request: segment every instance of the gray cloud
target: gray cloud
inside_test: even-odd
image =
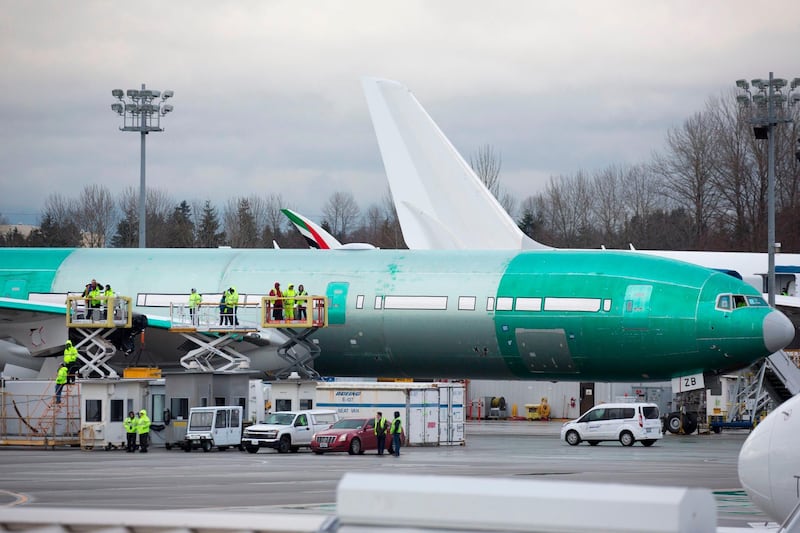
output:
[[[349,189],[363,206],[379,201],[388,188],[358,78],[365,75],[395,78],[409,87],[465,157],[487,143],[503,155],[503,183],[520,197],[539,191],[550,176],[646,160],[661,144],[665,133],[702,108],[706,98],[727,93],[737,77],[798,76],[800,3],[789,0],[773,2],[768,10],[751,2],[713,0],[706,2],[543,2],[411,1],[390,3],[366,1],[304,3],[256,0],[236,2],[195,1],[118,3],[83,1],[5,2],[0,17],[0,118],[0,214],[31,222],[49,193],[75,194],[87,183],[105,183],[114,193],[139,183],[139,136],[118,131],[119,120],[110,110],[112,88],[148,87],[175,90],[175,112],[164,120],[165,132],[147,136],[147,184],[166,190],[176,201],[209,198],[220,205],[232,195],[280,193],[302,212],[318,217],[330,193]]]

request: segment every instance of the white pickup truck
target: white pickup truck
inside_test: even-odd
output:
[[[301,446],[309,447],[313,436],[317,432],[328,428],[340,418],[335,410],[301,410],[297,411],[278,412],[269,414],[262,423],[251,425],[245,429],[242,439],[242,444],[249,453],[257,453],[262,446],[277,449],[279,453],[297,452]]]

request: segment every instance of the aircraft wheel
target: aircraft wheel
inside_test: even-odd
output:
[[[680,413],[671,413],[668,417],[666,427],[669,432],[675,434],[679,434],[682,426]]]

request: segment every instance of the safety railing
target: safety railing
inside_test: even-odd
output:
[[[327,298],[323,296],[303,296],[281,297],[267,296],[262,298],[261,328],[299,328],[326,327],[328,323],[328,311]]]
[[[130,297],[124,296],[100,296],[93,298],[88,298],[84,296],[68,296],[66,300],[67,311],[66,316],[66,324],[68,328],[112,328],[117,327],[130,328],[132,320],[132,301]]]
[[[184,302],[170,304],[171,331],[195,331],[206,332],[229,331],[244,332],[255,331],[259,329],[260,303],[240,303],[234,307],[230,307],[216,303],[203,303],[192,306]]]

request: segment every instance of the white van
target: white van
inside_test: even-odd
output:
[[[241,406],[218,406],[214,407],[199,407],[191,408],[189,415],[186,434],[182,446],[185,451],[189,452],[196,447],[208,453],[214,445],[223,451],[232,446],[240,447],[242,435],[242,414],[243,410]]]
[[[336,410],[308,410],[277,412],[269,414],[262,423],[249,426],[244,432],[242,443],[249,453],[257,453],[260,447],[268,447],[277,449],[279,453],[297,452],[301,446],[309,447],[313,436],[317,432],[328,428],[340,418]]]
[[[609,403],[595,406],[579,418],[564,424],[561,429],[561,439],[574,447],[584,440],[593,446],[602,441],[612,441],[617,440],[624,446],[632,446],[636,441],[640,441],[644,446],[652,446],[657,440],[662,438],[662,423],[659,417],[659,410],[657,404],[647,403]]]

